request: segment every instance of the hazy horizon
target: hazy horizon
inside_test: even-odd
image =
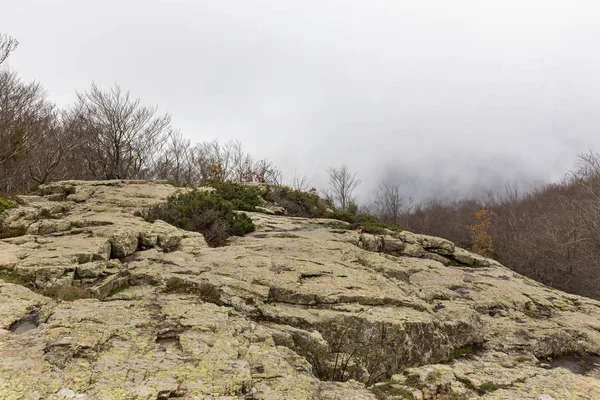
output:
[[[117,83],[145,104],[157,104],[160,112],[171,112],[174,126],[193,141],[239,139],[252,156],[269,159],[282,168],[287,182],[296,172],[307,175],[319,189],[327,186],[326,168],[344,163],[359,174],[362,184],[359,189],[360,200],[367,203],[382,178],[401,184],[404,194],[419,200],[435,197],[448,200],[499,190],[508,182],[518,182],[522,189],[561,179],[576,161],[576,154],[600,148],[600,115],[594,112],[600,102],[600,56],[593,49],[600,35],[600,5],[592,1],[477,1],[372,1],[258,0],[250,1],[65,1],[1,0],[0,30],[14,36],[21,44],[7,62],[23,80],[38,80],[60,107],[75,101],[75,91],[88,89],[93,80],[103,88]]]

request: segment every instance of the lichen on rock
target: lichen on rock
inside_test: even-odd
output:
[[[554,290],[516,274],[495,261],[464,250],[443,239],[406,232],[387,232],[377,235],[351,230],[339,222],[333,230],[330,220],[290,217],[281,212],[248,213],[256,226],[255,234],[229,239],[227,247],[210,248],[200,233],[181,230],[159,220],[151,224],[135,214],[185,189],[158,182],[130,181],[79,182],[69,180],[42,187],[38,196],[19,196],[20,208],[5,211],[1,221],[24,229],[21,236],[0,240],[0,398],[74,399],[448,399],[600,399],[600,375],[597,368],[564,368],[591,359],[577,355],[600,354],[600,302]],[[17,324],[35,316],[35,323],[15,333]]]

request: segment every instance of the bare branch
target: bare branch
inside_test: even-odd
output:
[[[5,33],[0,32],[0,64],[2,64],[17,47],[18,47],[19,43],[16,39]]]

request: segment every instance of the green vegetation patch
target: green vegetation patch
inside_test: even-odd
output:
[[[257,191],[238,183],[230,182],[214,182],[209,185],[215,189],[216,189],[216,193],[225,200],[230,201],[236,210],[246,211],[250,212],[255,211],[256,206],[260,204],[259,196]]]
[[[467,388],[472,390],[476,390],[476,386],[472,383],[472,381],[465,376],[456,376],[456,379],[460,382]]]
[[[111,297],[131,287],[131,284],[128,282],[126,282],[113,288],[109,293],[107,297]]]
[[[334,219],[346,222],[350,224],[349,229],[361,229],[367,233],[376,234],[385,234],[387,229],[388,230],[399,232],[403,230],[400,226],[390,224],[383,222],[377,217],[371,214],[358,214],[356,215],[347,211],[334,210],[326,215],[326,218]]]
[[[375,385],[370,388],[371,391],[375,396],[378,400],[385,400],[391,398],[396,398],[403,399],[414,400],[414,397],[412,391],[399,385],[395,384],[381,384],[379,385]]]
[[[47,287],[40,288],[34,285],[32,276],[18,274],[8,270],[0,270],[0,280],[5,282],[24,286],[37,293],[57,300],[72,301],[80,299],[91,298],[95,297],[89,289],[83,286],[73,285],[67,285]]]
[[[14,273],[8,270],[0,270],[0,280],[3,280],[4,282],[26,286],[30,285],[33,280],[31,277],[26,276]]]
[[[7,198],[0,195],[0,212],[2,212],[9,209],[15,208],[17,207],[17,203]]]
[[[27,228],[25,227],[11,227],[3,225],[2,221],[0,219],[0,239],[4,239],[9,238],[21,236],[25,235]],[[4,196],[0,195],[0,213],[1,213],[9,209],[15,208],[18,206],[16,202]]]
[[[462,347],[454,349],[454,359],[459,358],[467,356],[473,353],[474,349],[472,345],[467,345]]]
[[[440,371],[437,370],[429,372],[425,378],[425,382],[432,384],[437,383],[437,381],[441,379],[443,375]]]
[[[266,201],[277,204],[285,209],[290,216],[317,218],[326,217],[327,209],[333,207],[328,201],[322,198],[315,193],[294,190],[284,186],[269,186],[261,194]]]
[[[394,231],[403,231],[401,227],[383,222],[375,215],[364,213],[355,213],[347,211],[341,211],[334,208],[333,204],[329,201],[312,192],[304,192],[288,188],[284,186],[267,187],[260,195],[267,201],[274,203],[286,209],[288,215],[292,216],[314,218],[324,218],[337,220],[349,223],[349,226],[339,226],[340,228],[349,229],[362,229],[367,232],[375,234],[385,234],[387,229]]]
[[[226,200],[231,202],[237,210],[248,211],[254,211],[256,206],[260,205],[260,196],[267,202],[272,203],[284,208],[289,216],[312,218],[324,218],[337,220],[349,223],[349,226],[343,226],[344,229],[362,229],[367,232],[375,234],[385,234],[387,229],[394,231],[402,231],[402,227],[382,222],[376,215],[336,210],[330,201],[321,197],[317,193],[295,190],[285,186],[248,187],[241,184],[230,182],[214,182],[209,185],[216,189],[216,193]]]
[[[221,304],[219,289],[211,284],[205,283],[195,284],[197,283],[187,282],[179,278],[171,278],[166,281],[166,286],[164,290],[165,293],[179,293],[196,295],[207,302],[219,305]]]
[[[227,200],[217,192],[207,192],[195,190],[187,193],[169,197],[166,203],[152,206],[143,215],[146,220],[150,222],[159,219],[185,230],[199,232],[203,234],[207,242],[212,246],[224,245],[228,236],[242,236],[255,230],[255,226],[251,219],[244,213],[236,212],[237,208],[233,201]],[[245,201],[245,205],[250,204]]]

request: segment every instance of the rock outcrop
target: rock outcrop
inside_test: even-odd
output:
[[[245,237],[232,238],[226,247],[210,248],[200,233],[182,231],[162,221],[147,223],[136,212],[184,189],[160,183],[136,181],[68,182],[42,186],[39,196],[20,196],[20,207],[0,213],[0,225],[23,235],[0,241],[0,399],[475,399],[600,399],[600,302],[554,290],[515,273],[492,260],[469,252],[444,239],[404,232],[377,235],[340,228],[339,221],[278,216],[275,212],[249,213],[258,231]]]

